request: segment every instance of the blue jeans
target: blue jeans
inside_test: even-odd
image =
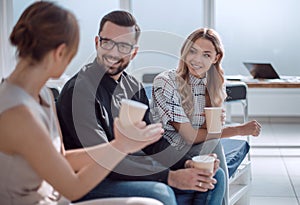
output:
[[[151,145],[151,150],[155,153],[164,153],[156,156],[157,160],[166,166],[174,170],[180,169],[184,167],[184,165],[186,158],[181,157],[186,155],[189,159],[200,154],[205,154],[216,153],[220,161],[220,167],[225,175],[225,179],[223,180],[224,186],[225,192],[222,205],[228,205],[229,197],[229,184],[228,182],[229,178],[228,173],[228,169],[225,156],[224,151],[219,139],[211,139],[199,144],[189,145],[184,146],[182,149],[178,150],[170,145],[170,143],[166,139],[162,138],[158,143]],[[181,191],[178,192],[181,193]]]
[[[175,196],[173,190],[167,185],[163,183],[154,181],[121,181],[106,179],[103,181],[87,194],[76,202],[84,201],[94,199],[114,197],[130,197],[134,196],[139,197],[147,197],[156,199],[160,201],[165,205],[177,205]]]
[[[217,184],[216,184],[214,189],[207,192],[199,192],[191,190],[184,190],[174,189],[178,205],[221,205],[222,203],[225,192],[225,174],[223,170],[219,169],[214,177],[217,181]]]

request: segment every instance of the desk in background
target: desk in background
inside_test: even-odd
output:
[[[247,84],[248,88],[300,88],[300,81],[298,82],[272,82],[261,81],[257,82],[244,82]]]
[[[243,79],[241,81],[233,80],[228,80],[229,83],[240,82],[245,82],[248,87],[247,95],[248,101],[248,108],[249,116],[262,117],[300,117],[300,77],[294,77],[293,79],[285,80],[287,79],[279,80],[269,80]],[[239,107],[236,106],[231,108],[231,112],[232,116],[240,116],[243,114],[243,110]]]
[[[241,82],[245,82],[248,86],[250,88],[300,88],[300,76],[282,76],[282,79],[254,79],[250,76],[236,75],[226,75],[225,77],[228,82],[236,82],[234,81]]]

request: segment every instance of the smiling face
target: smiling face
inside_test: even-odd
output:
[[[109,21],[107,21],[104,25],[100,35],[95,38],[96,47],[97,51],[97,59],[98,63],[103,64],[106,69],[106,73],[108,74],[116,80],[118,79],[124,69],[128,66],[130,62],[135,56],[138,48],[134,46],[136,45],[135,32],[134,27],[129,27],[119,26]],[[127,54],[125,54],[119,51],[120,49],[122,52],[122,44],[131,45],[135,47]],[[107,40],[115,43],[112,49],[107,49],[104,44]],[[100,37],[105,40],[100,41]]]
[[[204,38],[199,38],[192,44],[190,49],[187,52],[185,59],[185,63],[190,73],[196,77],[201,78],[205,77],[206,73],[210,68],[212,64],[216,63],[218,59],[218,56],[215,48],[212,42]]]

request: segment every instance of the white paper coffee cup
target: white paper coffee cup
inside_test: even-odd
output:
[[[213,156],[207,155],[197,155],[199,156],[194,156],[192,159],[192,160],[194,163],[194,167],[202,170],[206,170],[212,173],[213,173],[214,165],[215,158]]]
[[[148,106],[144,104],[133,100],[127,99],[122,99],[121,102],[121,106],[119,114],[120,124],[124,127],[132,126],[134,124],[142,120],[148,107]]]
[[[221,119],[222,111],[222,107],[205,107],[204,110],[205,110],[206,124],[207,129],[208,133],[221,133],[222,129],[222,123]]]

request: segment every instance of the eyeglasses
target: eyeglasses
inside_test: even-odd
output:
[[[100,47],[106,50],[110,50],[113,49],[116,44],[117,47],[119,52],[125,54],[129,54],[135,46],[127,43],[121,42],[116,42],[110,39],[101,37],[102,36],[99,36],[100,40]]]

